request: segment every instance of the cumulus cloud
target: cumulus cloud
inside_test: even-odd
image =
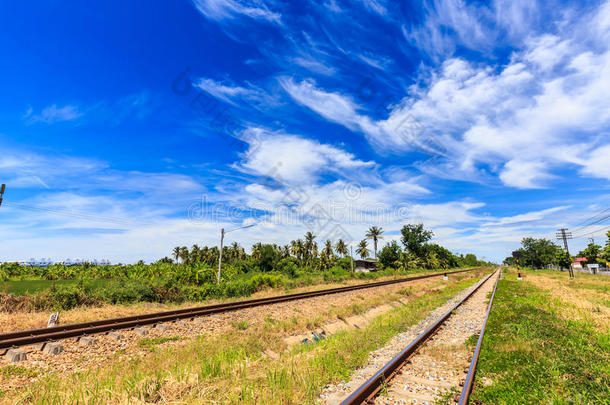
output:
[[[258,128],[252,128],[243,138],[250,143],[250,148],[245,155],[247,159],[239,166],[254,173],[292,184],[301,184],[306,183],[315,184],[322,173],[327,172],[338,174],[355,171],[359,169],[375,167],[375,163],[370,161],[366,162],[358,159],[352,154],[336,147],[294,135],[268,131]]]

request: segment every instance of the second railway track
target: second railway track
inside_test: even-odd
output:
[[[455,395],[455,400],[461,404],[467,404],[474,380],[477,362],[488,316],[492,305],[500,269],[485,278],[447,311],[433,322],[403,349],[341,402],[342,405],[365,404],[410,404],[435,403],[443,394],[447,396]],[[473,335],[479,335],[474,354],[468,350],[464,342]],[[487,305],[487,295],[492,292],[491,298]],[[333,399],[326,403],[336,403]],[[461,396],[456,395],[461,391]]]
[[[405,278],[322,290],[264,298],[240,301],[169,311],[133,316],[64,325],[54,327],[19,331],[0,334],[0,354],[11,348],[75,337],[97,334],[116,330],[129,329],[141,326],[151,325],[183,319],[187,319],[260,306],[309,298],[395,284],[443,276],[443,273],[435,273]],[[480,270],[478,268],[445,273],[448,275]]]

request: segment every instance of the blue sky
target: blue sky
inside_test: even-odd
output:
[[[108,259],[125,262],[168,256],[173,245],[218,244],[219,229],[257,223],[255,227],[231,233],[229,239],[248,247],[257,241],[285,244],[310,230],[321,238],[359,241],[370,224],[384,227],[387,241],[398,238],[403,223],[422,222],[436,233],[435,240],[457,252],[471,252],[500,262],[526,236],[553,238],[557,227],[576,228],[573,250],[583,247],[591,235],[601,241],[608,224],[578,230],[577,224],[610,206],[610,2],[459,1],[441,0],[420,2],[356,1],[197,0],[168,2],[12,2],[0,2],[0,89],[0,181],[8,185],[0,211],[0,260],[22,260],[30,257]]]

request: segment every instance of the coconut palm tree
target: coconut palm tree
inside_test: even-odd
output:
[[[357,255],[358,253],[362,259],[366,259],[369,256],[370,252],[368,249],[368,244],[366,239],[363,239],[358,245],[356,251]]]
[[[252,258],[256,259],[256,260],[260,259],[262,250],[262,244],[263,243],[259,242],[252,246],[251,253]]]
[[[304,241],[300,239],[295,240],[297,241],[292,241],[291,244],[291,253],[296,257],[300,264],[304,264],[303,263],[305,255]]]
[[[374,248],[374,256],[376,260],[377,258],[377,253],[378,239],[382,239],[384,238],[380,235],[384,232],[382,228],[380,227],[375,226],[371,226],[365,235],[367,239],[371,239],[373,240]]]
[[[189,258],[189,252],[187,247],[184,246],[180,248],[180,257],[182,261],[184,264],[188,264]]]
[[[200,247],[196,244],[195,243],[192,247],[189,255],[191,264],[192,263],[197,263],[200,261],[201,257],[201,251]]]
[[[348,253],[347,246],[343,240],[341,239],[339,239],[336,244],[335,247],[336,252],[343,257],[345,257],[347,254]]]
[[[305,238],[304,245],[305,253],[307,261],[309,265],[313,256],[314,250],[314,239],[317,237],[311,232],[307,232],[305,235],[304,240]],[[315,257],[316,255],[317,257],[317,252],[316,253]],[[317,250],[317,246],[316,249]]]
[[[180,257],[181,250],[180,247],[175,247],[172,252],[172,255],[177,262]]]

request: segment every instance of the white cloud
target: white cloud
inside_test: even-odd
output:
[[[529,223],[542,220],[552,214],[572,208],[572,206],[559,206],[537,211],[529,212],[512,216],[499,218],[497,221],[485,223],[484,222],[483,226],[502,226],[512,224],[518,224]]]
[[[244,139],[250,142],[250,148],[245,155],[246,159],[240,167],[261,175],[292,184],[316,183],[318,176],[324,172],[339,174],[360,169],[375,167],[375,162],[366,162],[356,159],[354,155],[331,145],[321,144],[315,141],[297,136],[283,133],[275,133],[257,128],[249,130],[250,134],[245,135]]]
[[[208,18],[215,20],[233,19],[239,16],[243,16],[258,20],[262,20],[278,24],[281,24],[281,14],[271,10],[262,1],[242,0],[193,0],[195,7],[204,15]]]
[[[34,123],[41,122],[49,124],[58,122],[75,120],[81,117],[83,113],[79,111],[77,107],[73,105],[67,105],[59,108],[55,103],[42,109],[42,111],[38,114],[34,114],[33,109],[29,108],[28,111],[24,117],[28,123]]]
[[[564,21],[556,33],[533,36],[523,41],[523,47],[513,54],[508,64],[502,66],[471,62],[458,58],[448,58],[436,69],[425,69],[405,98],[392,109],[387,120],[371,120],[348,95],[319,89],[311,79],[296,83],[291,79],[281,78],[280,83],[293,99],[329,120],[366,135],[369,142],[379,150],[408,151],[415,149],[423,150],[440,158],[419,166],[442,177],[480,182],[487,174],[496,175],[506,185],[521,188],[538,188],[547,186],[554,177],[556,168],[568,165],[585,168],[581,173],[607,179],[607,165],[587,164],[587,158],[597,162],[602,158],[603,145],[607,144],[610,125],[610,47],[610,1],[590,14]],[[487,15],[485,11],[467,7],[458,11],[456,0],[436,3],[438,18],[456,24],[461,21],[467,30],[478,30],[475,15]]]
[[[540,162],[520,160],[511,160],[505,164],[499,175],[500,178],[505,185],[523,189],[543,188],[543,182],[550,177],[546,172],[547,167],[544,163]]]
[[[435,58],[452,54],[458,43],[469,48],[478,50],[489,47],[494,38],[494,33],[487,27],[488,21],[491,16],[491,11],[485,7],[479,7],[468,4],[460,0],[435,0],[432,5],[428,2],[423,2],[424,12],[423,23],[407,27],[402,27],[403,33],[406,39],[420,50]]]
[[[286,92],[298,103],[308,107],[330,121],[343,125],[350,129],[361,131],[368,134],[380,134],[380,128],[368,117],[357,112],[359,107],[348,97],[339,93],[327,92],[319,89],[312,80],[307,80],[297,83],[291,78],[281,76],[278,80]]]
[[[610,180],[610,144],[608,144],[595,149],[587,156],[583,160],[583,165],[582,174],[590,176]]]

